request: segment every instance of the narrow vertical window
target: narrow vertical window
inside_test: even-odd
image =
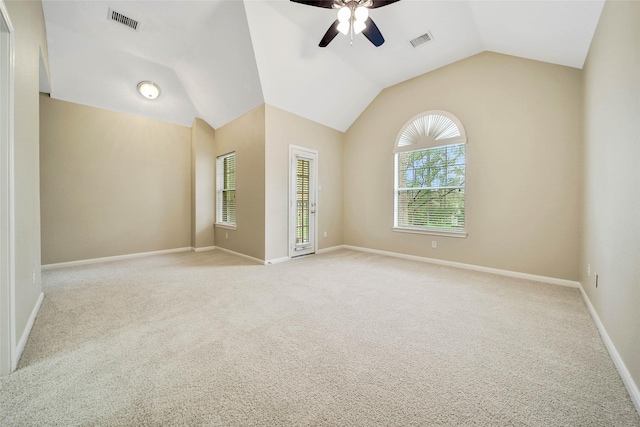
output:
[[[236,157],[235,152],[217,157],[217,214],[216,223],[220,225],[232,226],[236,226]]]

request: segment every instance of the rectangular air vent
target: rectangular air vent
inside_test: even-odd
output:
[[[410,42],[414,48],[424,44],[433,40],[433,38],[430,32],[428,32],[424,34],[411,40],[410,41]]]
[[[140,23],[136,20],[114,10],[109,7],[108,19],[117,22],[130,28],[134,30],[138,30]]]

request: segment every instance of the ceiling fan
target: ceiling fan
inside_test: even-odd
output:
[[[334,9],[338,9],[338,17],[327,31],[319,44],[319,47],[325,47],[340,33],[346,34],[351,33],[351,43],[353,43],[353,36],[361,33],[377,47],[383,44],[385,40],[377,26],[368,15],[368,10],[385,6],[396,2],[400,0],[289,0],[293,2],[323,8]]]

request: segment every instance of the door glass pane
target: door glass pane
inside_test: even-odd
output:
[[[300,244],[309,243],[310,200],[309,198],[310,188],[310,160],[297,159],[296,196],[296,244]]]

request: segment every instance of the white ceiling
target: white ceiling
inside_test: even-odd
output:
[[[189,126],[199,116],[216,129],[265,102],[272,105],[342,131],[346,130],[382,89],[486,50],[578,68],[582,67],[603,6],[604,0],[537,1],[527,0],[493,1],[455,1],[403,0],[385,7],[371,10],[370,14],[387,41],[378,49],[360,34],[350,46],[350,38],[339,34],[327,48],[318,48],[318,42],[335,19],[336,11],[302,5],[285,0],[131,1],[44,0],[43,5],[48,39],[50,70],[50,94],[54,98]],[[150,79],[161,86],[161,96],[155,101],[146,100],[136,92],[137,82]],[[136,32],[107,18],[109,7],[141,22],[141,28]],[[433,41],[414,49],[408,41],[429,31],[433,36]]]

